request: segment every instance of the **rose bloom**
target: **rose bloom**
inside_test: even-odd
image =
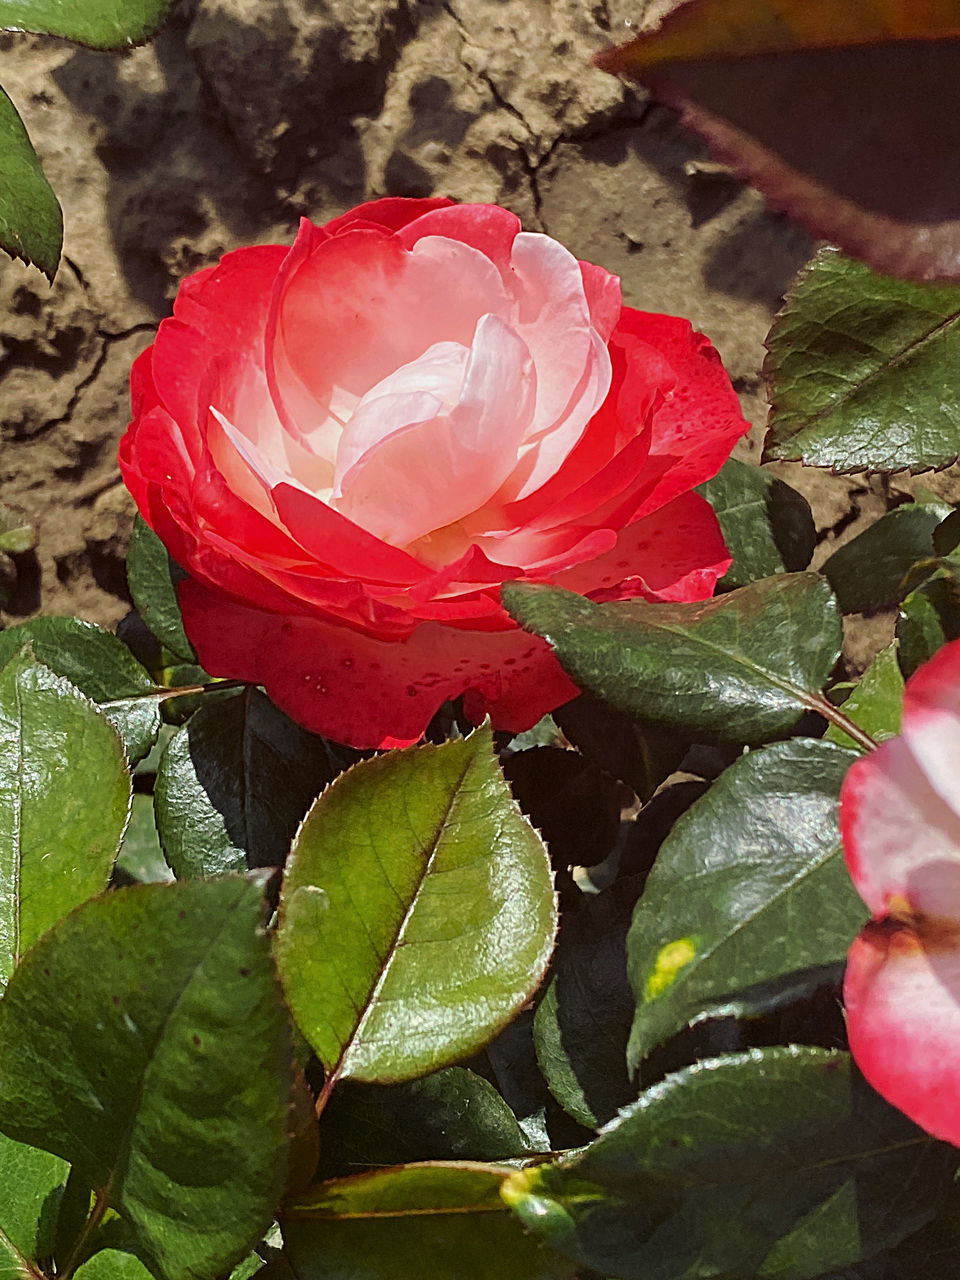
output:
[[[960,769],[960,640],[946,646],[908,680],[904,696],[902,733],[851,766],[841,792],[841,831],[850,875],[873,917],[850,949],[844,987],[844,1000],[851,1051],[865,1077],[878,1092],[932,1134],[960,1146]]]
[[[716,473],[747,426],[714,347],[682,320],[623,307],[618,278],[575,257],[546,235],[523,232],[517,218],[501,207],[386,198],[365,204],[319,228],[304,219],[294,246],[245,247],[183,282],[173,312],[132,372],[133,420],[120,446],[120,467],[142,514],[189,576],[178,588],[186,631],[207,671],[262,684],[276,703],[306,727],[359,748],[402,745],[418,739],[443,701],[462,695],[472,717],[488,712],[495,728],[520,731],[578,693],[544,642],[520,631],[499,603],[502,582],[520,579],[554,583],[599,599],[695,600],[708,597],[730,561],[711,508],[692,488]]]

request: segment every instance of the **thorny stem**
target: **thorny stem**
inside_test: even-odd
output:
[[[94,1204],[89,1216],[84,1224],[62,1269],[58,1273],[57,1280],[69,1280],[78,1266],[85,1261],[87,1249],[109,1206],[109,1192],[105,1189],[96,1191]]]
[[[250,681],[238,679],[218,680],[205,684],[196,684],[174,687],[157,687],[119,699],[108,700],[98,705],[105,707],[120,705],[134,700],[151,698],[162,701],[182,696],[245,688],[250,686]]]
[[[809,707],[837,726],[860,746],[869,751],[876,749],[878,745],[877,741],[825,697],[819,694],[811,696],[808,703]]]

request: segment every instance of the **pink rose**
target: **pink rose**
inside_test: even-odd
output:
[[[849,873],[873,917],[850,949],[844,987],[844,999],[851,1051],[865,1077],[878,1092],[934,1136],[960,1144],[960,640],[945,646],[908,681],[904,695],[902,733],[851,766],[841,793],[841,829]]]
[[[554,239],[522,231],[517,218],[502,207],[389,198],[368,203],[319,228],[303,220],[295,245],[242,248],[182,283],[173,313],[132,370],[133,420],[120,446],[120,467],[143,515],[190,577],[179,587],[185,627],[206,670],[263,684],[277,704],[307,727],[360,748],[415,742],[443,701],[469,691],[471,712],[489,711],[495,727],[519,731],[578,692],[543,642],[521,632],[499,604],[500,584],[517,579],[553,582],[602,600],[637,596],[671,601],[707,598],[730,562],[712,510],[691,489],[717,472],[746,426],[716,351],[683,320],[623,308],[618,278],[575,258]]]

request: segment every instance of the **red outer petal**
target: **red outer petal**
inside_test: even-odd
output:
[[[480,632],[424,623],[406,641],[382,642],[320,617],[285,616],[251,608],[189,579],[180,584],[179,593],[185,626],[203,666],[212,674],[236,677],[264,685],[274,702],[309,729],[360,749],[406,745],[419,739],[443,701],[472,690],[471,715],[489,711],[494,727],[516,731],[531,727],[542,716],[579,692],[562,670],[546,643],[515,628],[496,632]]]
[[[605,555],[551,578],[556,585],[588,595],[596,601],[621,600],[638,596],[661,601],[689,601],[707,599],[732,562],[715,515],[709,503],[698,494],[689,492],[667,506],[621,531],[615,547]]]
[[[398,231],[413,221],[434,210],[450,206],[455,202],[445,197],[417,198],[387,197],[361,204],[323,225],[322,230],[333,236],[358,223],[377,225],[392,231]]]
[[[844,987],[844,1000],[851,1052],[866,1079],[880,1094],[935,1137],[960,1145],[960,939],[956,928],[922,939],[908,927],[887,923],[868,925],[850,949]]]

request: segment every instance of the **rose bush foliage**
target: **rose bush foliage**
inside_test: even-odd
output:
[[[747,426],[715,349],[685,321],[623,306],[618,278],[576,258],[546,235],[523,232],[516,217],[500,207],[386,198],[361,206],[320,228],[304,220],[294,245],[244,248],[183,282],[173,312],[133,370],[133,420],[119,450],[123,474],[143,515],[188,575],[178,590],[187,632],[206,670],[263,684],[277,703],[308,728],[357,747],[401,745],[418,739],[443,700],[464,694],[467,713],[514,732],[525,728],[578,692],[543,640],[520,632],[500,604],[500,585],[518,579],[553,582],[601,601],[634,597],[682,602],[708,597],[730,562],[716,518],[693,488],[716,473]]]

